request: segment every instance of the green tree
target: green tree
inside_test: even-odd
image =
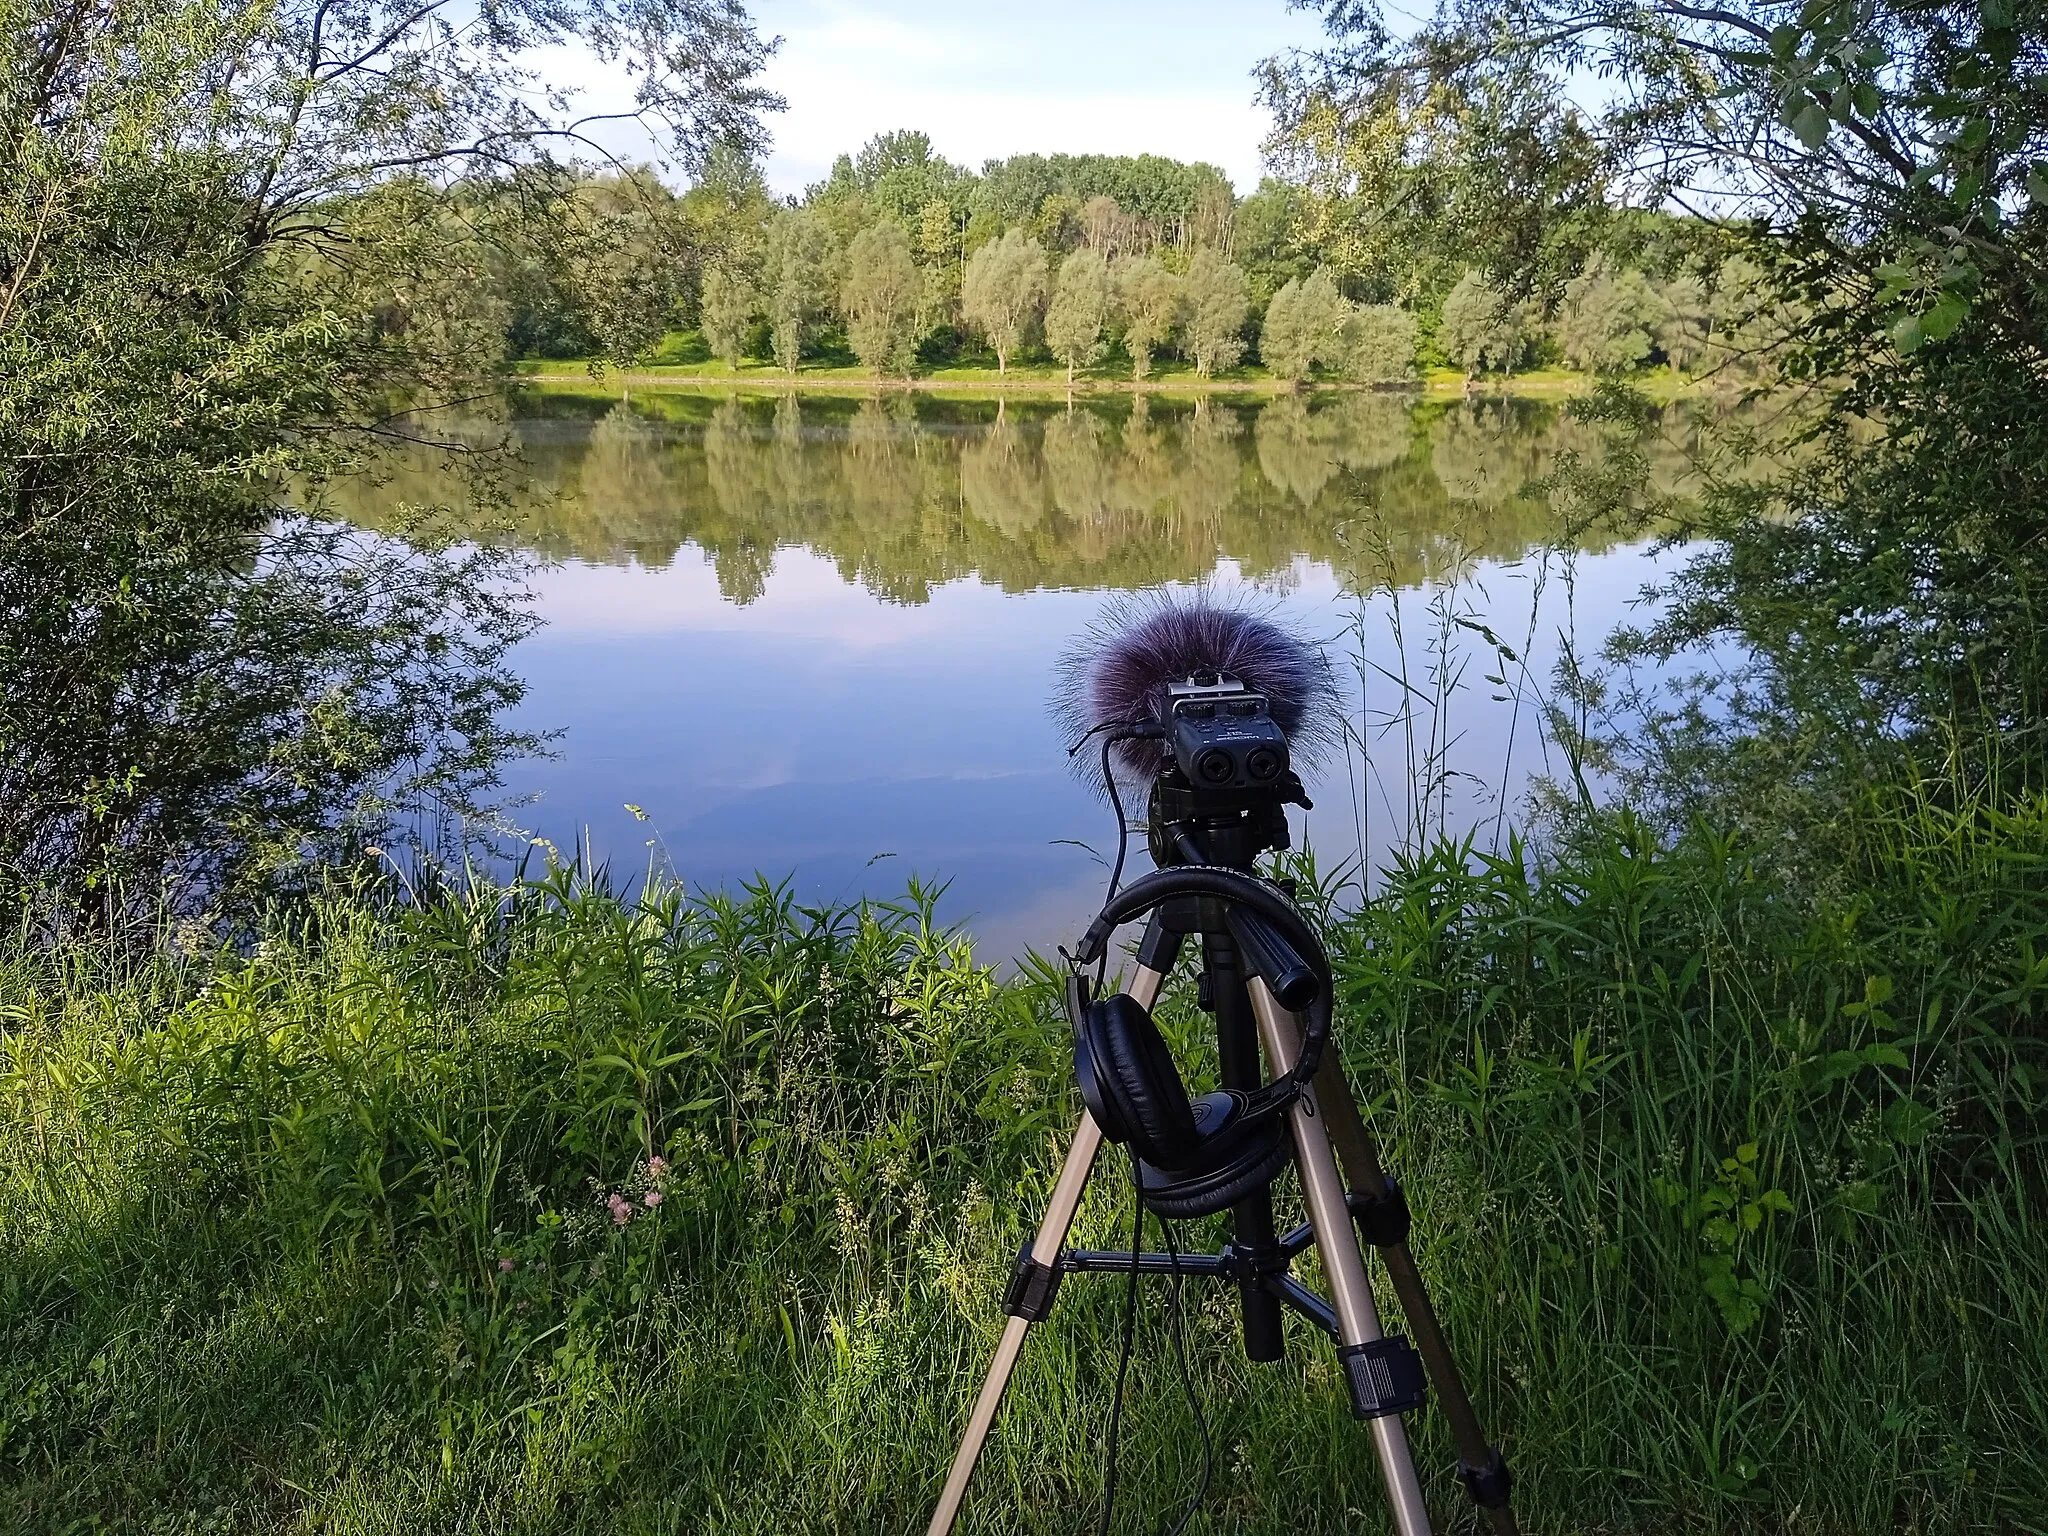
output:
[[[1280,379],[1297,383],[1308,378],[1317,364],[1341,369],[1347,360],[1345,333],[1353,309],[1342,296],[1328,267],[1319,267],[1304,281],[1288,280],[1270,302],[1261,332],[1261,358],[1270,373]]]
[[[370,537],[322,517],[331,488],[403,437],[465,450],[465,462],[489,462],[499,435],[454,431],[445,407],[490,393],[510,315],[489,281],[499,249],[538,249],[577,233],[572,183],[547,157],[570,126],[535,103],[518,64],[524,49],[585,39],[603,57],[640,67],[649,118],[666,117],[670,155],[695,166],[719,138],[761,141],[754,113],[772,101],[748,84],[766,51],[737,12],[694,0],[504,4],[490,26],[450,28],[433,7],[284,0],[257,11],[202,3],[68,8],[0,0],[0,658],[0,878],[54,924],[113,921],[168,896],[185,909],[228,914],[392,828],[399,806],[426,822],[482,809],[504,755],[532,744],[502,721],[520,689],[500,660],[527,620],[501,560],[448,542],[424,513],[402,520],[407,540]]]
[[[921,336],[956,319],[965,264],[962,257],[963,222],[946,200],[935,198],[927,200],[919,210],[914,244],[920,272],[920,299],[917,327]]]
[[[755,316],[761,311],[755,286],[744,274],[734,271],[721,261],[714,261],[704,272],[701,286],[700,327],[712,354],[737,370],[744,356],[747,338]]]
[[[1066,365],[1068,384],[1072,385],[1077,368],[1091,366],[1102,354],[1104,327],[1110,312],[1112,293],[1108,266],[1100,252],[1085,246],[1070,253],[1060,264],[1053,295],[1043,324],[1048,348]]]
[[[1598,245],[1609,218],[1605,195],[1611,172],[1599,138],[1542,69],[1530,66],[1474,72],[1450,90],[1433,80],[1431,67],[1397,70],[1384,65],[1397,51],[1389,31],[1376,31],[1378,6],[1315,0],[1344,48],[1280,56],[1260,66],[1261,98],[1275,116],[1268,159],[1296,188],[1292,236],[1370,297],[1424,306],[1446,293],[1469,267],[1547,303]],[[1469,54],[1474,41],[1455,35],[1444,40],[1445,52]]]
[[[1598,253],[1566,288],[1556,323],[1557,342],[1569,364],[1585,371],[1604,373],[1634,369],[1649,361],[1668,313],[1664,300],[1640,270],[1619,265]]]
[[[1000,374],[1006,374],[1009,357],[1025,342],[1044,302],[1047,278],[1045,249],[1017,227],[975,251],[966,268],[962,297],[962,311],[967,322],[980,330],[997,353]]]
[[[1244,351],[1243,329],[1249,310],[1249,288],[1244,270],[1207,248],[1194,254],[1184,278],[1186,296],[1185,345],[1199,375],[1205,378],[1235,366]]]
[[[828,227],[812,210],[802,208],[779,209],[769,225],[762,283],[763,307],[770,323],[774,358],[787,373],[796,373],[805,347],[812,341],[819,317],[827,311],[833,290],[830,268],[834,252]]]
[[[1185,285],[1180,277],[1151,256],[1127,256],[1119,259],[1112,270],[1118,314],[1122,325],[1124,346],[1132,359],[1133,377],[1142,381],[1149,373],[1154,352],[1170,344],[1183,323],[1187,300]]]
[[[1376,384],[1406,381],[1414,376],[1418,327],[1413,313],[1393,305],[1356,306],[1346,322],[1343,337],[1343,373],[1358,382]]]
[[[1713,313],[1712,297],[1706,284],[1698,275],[1689,272],[1679,274],[1660,289],[1661,311],[1655,334],[1657,347],[1671,366],[1682,372],[1693,372],[1707,355],[1712,338]]]
[[[873,373],[909,373],[915,323],[920,293],[920,280],[908,238],[896,222],[885,221],[870,226],[855,237],[848,249],[841,304],[848,321],[848,335],[855,352]]]
[[[1510,372],[1520,363],[1529,343],[1526,306],[1510,298],[1476,270],[1469,270],[1445,298],[1437,338],[1445,355],[1470,375],[1488,371]]]

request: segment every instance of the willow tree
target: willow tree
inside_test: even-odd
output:
[[[998,356],[999,374],[1006,374],[1008,359],[1027,338],[1044,301],[1047,277],[1047,259],[1044,247],[1014,226],[999,239],[982,245],[968,262],[963,283],[962,306],[964,318],[984,335]]]
[[[1476,270],[1467,271],[1444,300],[1437,338],[1444,355],[1471,376],[1490,371],[1510,373],[1525,356],[1531,336],[1527,306],[1511,297]]]
[[[326,489],[397,441],[445,446],[470,465],[489,461],[495,434],[454,429],[451,408],[492,394],[507,315],[490,282],[496,251],[583,237],[561,155],[588,144],[570,111],[552,109],[519,64],[536,49],[578,42],[638,77],[638,115],[675,166],[695,167],[718,140],[761,144],[757,113],[775,103],[751,84],[768,51],[730,0],[500,0],[484,23],[446,3],[311,0],[63,6],[0,0],[0,815],[0,882],[56,925],[113,920],[162,898],[207,912],[305,878],[309,864],[386,835],[401,804],[425,820],[479,810],[505,754],[532,743],[503,722],[520,689],[500,659],[526,622],[514,581],[493,556],[457,547],[416,518],[411,544],[358,533],[323,517]]]
[[[1154,352],[1170,344],[1182,325],[1188,300],[1182,279],[1151,256],[1121,258],[1113,268],[1118,312],[1123,328],[1123,342],[1132,362],[1134,379],[1143,380],[1150,372]]]
[[[759,292],[751,278],[722,261],[713,261],[704,271],[700,291],[700,329],[712,354],[737,370],[745,353],[749,331],[760,308]]]
[[[847,318],[849,340],[863,363],[877,376],[886,373],[909,374],[915,325],[921,293],[921,281],[908,237],[895,221],[884,219],[861,231],[848,246],[845,277],[841,289],[841,306]]]
[[[1243,328],[1249,312],[1249,288],[1244,270],[1209,249],[1196,252],[1185,275],[1186,314],[1183,341],[1199,375],[1205,378],[1236,365],[1244,350]]]
[[[820,320],[830,307],[833,289],[830,274],[833,252],[831,232],[822,219],[809,208],[785,208],[778,211],[769,225],[761,286],[763,306],[771,327],[771,342],[775,360],[786,372],[794,374]]]
[[[1346,360],[1346,327],[1353,313],[1327,268],[1319,267],[1304,281],[1291,279],[1276,293],[1267,308],[1260,339],[1261,360],[1274,377],[1296,384],[1309,378],[1318,364],[1331,369],[1341,368]]]
[[[1073,384],[1077,368],[1089,366],[1099,358],[1104,347],[1103,330],[1111,309],[1112,292],[1108,265],[1099,250],[1084,246],[1070,253],[1061,263],[1044,326],[1047,346],[1066,365],[1068,386]]]

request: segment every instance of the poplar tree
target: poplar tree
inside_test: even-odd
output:
[[[1103,330],[1111,308],[1111,285],[1108,265],[1099,250],[1085,246],[1070,253],[1060,265],[1054,295],[1044,322],[1047,345],[1066,366],[1068,383],[1071,387],[1077,368],[1089,366],[1099,358],[1103,349]]]
[[[963,284],[962,307],[965,320],[981,332],[998,356],[999,374],[1006,374],[1009,357],[1026,339],[1044,301],[1048,264],[1044,247],[1014,226],[999,239],[982,245],[968,263]]]

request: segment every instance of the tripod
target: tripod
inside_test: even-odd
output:
[[[1004,1300],[1008,1320],[927,1532],[949,1534],[1031,1325],[1049,1318],[1060,1281],[1068,1273],[1169,1273],[1216,1278],[1238,1286],[1247,1358],[1273,1362],[1283,1356],[1282,1308],[1296,1310],[1335,1342],[1356,1416],[1368,1422],[1399,1536],[1428,1536],[1432,1529],[1400,1415],[1422,1404],[1425,1378],[1435,1386],[1458,1448],[1461,1478],[1497,1536],[1517,1536],[1505,1462],[1487,1443],[1444,1340],[1428,1294],[1408,1248],[1409,1214],[1399,1186],[1384,1174],[1333,1051],[1326,1052],[1310,1084],[1286,1111],[1308,1222],[1285,1234],[1275,1233],[1270,1175],[1231,1204],[1232,1238],[1220,1253],[1178,1256],[1065,1249],[1067,1236],[1105,1136],[1092,1115],[1084,1112],[1035,1238],[1019,1256]],[[1303,1007],[1321,984],[1269,923],[1220,899],[1203,897],[1162,904],[1150,917],[1127,996],[1149,1011],[1189,935],[1199,935],[1202,950],[1201,1001],[1216,1017],[1223,1087],[1249,1092],[1261,1082],[1259,1051],[1275,1079],[1292,1068],[1303,1044],[1300,1021],[1281,1000]],[[1260,846],[1276,846],[1269,818],[1250,816],[1194,827],[1162,824],[1154,792],[1154,854],[1177,853],[1192,864],[1229,850],[1247,870]],[[1360,1235],[1378,1249],[1417,1343],[1384,1332],[1364,1261]],[[1313,1244],[1332,1293],[1326,1302],[1289,1273],[1292,1261]],[[1141,1175],[1139,1196],[1163,1216],[1178,1214],[1168,1182]]]

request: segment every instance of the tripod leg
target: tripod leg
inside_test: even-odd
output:
[[[1217,1030],[1221,1087],[1248,1093],[1258,1087],[1261,1077],[1257,1029],[1247,997],[1242,962],[1228,927],[1220,924],[1202,934],[1203,955]],[[1247,1360],[1271,1363],[1285,1358],[1280,1299],[1258,1279],[1247,1277],[1239,1286],[1243,1344]],[[1231,1239],[1234,1247],[1261,1270],[1278,1260],[1271,1185],[1261,1187],[1231,1208]]]
[[[1380,1253],[1453,1436],[1468,1491],[1483,1509],[1494,1536],[1518,1536],[1518,1524],[1508,1502],[1510,1479],[1502,1456],[1488,1443],[1444,1337],[1430,1297],[1405,1237],[1406,1201],[1398,1203],[1400,1219],[1388,1241],[1379,1240]],[[1316,1075],[1316,1089],[1330,1139],[1351,1188],[1373,1201],[1386,1198],[1392,1190],[1357,1108],[1356,1101],[1333,1051],[1326,1055]]]
[[[1384,1335],[1331,1143],[1312,1088],[1290,1112],[1301,1186],[1345,1346],[1376,1342]],[[1401,1418],[1392,1412],[1369,1421],[1399,1536],[1430,1536],[1431,1526]],[[1300,1048],[1300,1031],[1293,1016],[1278,1005],[1262,979],[1254,977],[1248,982],[1252,1005],[1275,1074],[1288,1070]]]
[[[928,1529],[928,1536],[949,1536],[968,1485],[1010,1379],[1033,1318],[1013,1313],[1007,1322]],[[1091,1116],[1084,1112],[1044,1216],[1028,1252],[1030,1262],[1056,1285],[1061,1251],[1103,1141],[1101,1130]],[[1140,964],[1128,991],[1144,1006],[1150,1007],[1164,978],[1162,972]],[[1043,1295],[1044,1304],[1050,1306],[1050,1290]]]

